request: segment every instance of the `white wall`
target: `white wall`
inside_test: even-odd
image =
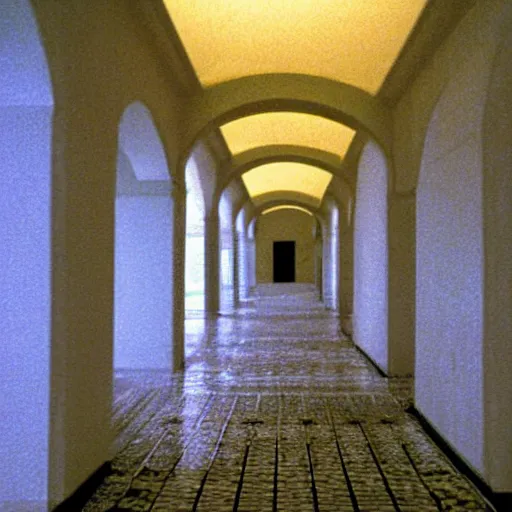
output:
[[[387,329],[388,303],[387,297],[388,277],[387,212],[387,185],[388,175],[386,159],[376,142],[369,141],[361,154],[358,172],[355,213],[354,250],[354,308],[353,315],[354,341],[386,372],[388,368],[388,333]]]
[[[416,330],[415,404],[459,454],[480,473],[493,489],[512,490],[510,420],[510,365],[506,362],[510,349],[510,311],[504,298],[511,290],[501,263],[496,264],[494,257],[510,262],[505,233],[499,231],[506,221],[510,196],[500,205],[497,197],[504,197],[510,178],[510,164],[498,147],[482,152],[482,128],[485,97],[492,105],[493,95],[488,88],[491,67],[496,60],[496,49],[502,34],[510,34],[511,0],[475,0],[474,5],[409,86],[393,111],[394,127],[394,188],[401,193],[401,205],[393,201],[390,214],[393,228],[391,234],[394,271],[389,281],[403,282],[405,302],[401,308],[391,306],[393,347],[396,339],[407,338],[411,326]],[[416,193],[417,200],[415,277],[416,314],[408,298],[411,288],[410,279],[414,274],[413,265],[403,263],[414,245],[410,231],[413,223],[406,214]],[[486,139],[491,145],[499,140],[510,151],[510,128],[495,118],[488,123],[496,131]],[[491,173],[482,173],[482,162],[496,151]],[[498,88],[510,91],[508,70],[498,81]],[[495,108],[501,118],[507,115],[507,102]],[[482,210],[489,213],[486,227],[482,225]],[[409,326],[411,317],[416,325]]]
[[[48,493],[50,417],[51,277],[51,147],[53,102],[51,85],[44,52],[29,1],[0,0],[0,153],[0,323],[2,338],[0,345],[0,510],[46,510]]]
[[[45,502],[47,498],[48,466],[50,374],[50,301],[51,278],[50,273],[51,209],[50,205],[51,185],[50,151],[51,143],[51,107],[0,107],[0,168],[3,176],[0,182],[0,226],[1,240],[0,263],[2,269],[0,280],[1,329],[0,358],[2,369],[0,376],[0,461],[0,510],[2,502],[24,500]]]
[[[483,297],[482,156],[481,130],[488,64],[483,61],[479,43],[468,38],[465,61],[461,63],[440,98],[431,118],[426,138],[417,192],[416,247],[416,405],[461,455],[477,470],[483,473]]]
[[[153,188],[153,192],[165,195],[149,195],[149,188],[145,194],[129,194],[126,186],[121,187],[118,179],[118,191],[124,192],[116,197],[115,262],[114,338],[114,365],[115,369],[126,368],[157,368],[170,369],[172,359],[172,307],[171,303],[172,283],[172,224],[171,220],[172,202],[168,191],[170,183],[160,183],[156,192],[153,185],[144,184]],[[120,154],[118,172],[120,176],[127,176],[131,172],[128,161]]]

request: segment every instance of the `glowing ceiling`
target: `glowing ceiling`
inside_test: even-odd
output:
[[[293,145],[309,147],[323,150],[342,157],[344,156],[352,140],[355,133],[352,129],[323,117],[308,114],[288,112],[274,112],[248,116],[223,125],[221,130],[228,146],[233,155],[258,147],[274,144],[283,145]]]
[[[320,76],[357,86],[373,94],[377,92],[404,44],[407,37],[428,0],[225,0],[216,2],[209,0],[164,0],[167,9],[203,86],[208,86],[236,78],[265,73],[299,73]]]
[[[284,162],[278,162],[263,165],[255,168],[242,175],[242,179],[253,202],[257,205],[265,194],[273,192],[291,192],[309,196],[314,207],[319,205],[332,178],[331,174],[316,167],[300,163]]]

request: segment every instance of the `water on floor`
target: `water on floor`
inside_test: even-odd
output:
[[[384,379],[339,331],[339,319],[320,304],[313,288],[306,285],[262,285],[234,316],[202,319],[196,314],[186,320],[186,373],[175,376],[159,371],[120,371],[116,373],[113,421],[115,432],[113,470],[83,511],[147,511],[342,512],[418,512],[486,510],[484,502],[468,481],[457,472],[425,434],[415,419],[404,411],[411,403],[412,379]]]

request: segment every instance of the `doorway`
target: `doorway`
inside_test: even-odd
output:
[[[295,282],[295,241],[275,241],[273,244],[273,281],[276,283],[284,283]]]

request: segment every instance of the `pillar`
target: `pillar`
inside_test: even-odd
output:
[[[173,364],[173,372],[183,371],[185,364],[185,336],[184,332],[185,310],[185,254],[186,232],[186,189],[183,183],[173,183],[173,187],[171,191],[173,213],[172,218],[173,227],[172,234],[172,246],[173,250],[172,269],[172,316]]]
[[[354,224],[348,224],[347,219],[340,219],[339,252],[339,310],[342,329],[345,334],[352,335],[352,319],[353,297],[353,240]]]
[[[219,309],[219,284],[220,280],[219,263],[219,217],[217,209],[215,208],[205,217],[205,309],[207,312],[217,314]]]
[[[247,281],[248,285],[248,295],[256,285],[256,246],[254,237],[252,238],[248,238],[247,243],[247,254],[248,262],[247,260],[248,273],[248,277]]]
[[[49,499],[51,508],[71,495],[79,486],[110,458],[113,366],[114,214],[117,146],[117,119],[108,118],[100,108],[92,108],[85,98],[81,98],[68,105],[64,100],[55,111],[53,139],[58,149],[54,151],[53,168],[52,249],[52,326],[50,418],[51,418]]]
[[[406,194],[393,193],[388,198],[388,296],[388,375],[401,375],[412,374],[414,370],[415,336],[415,287],[416,274],[415,270],[416,262],[415,237],[416,221],[416,195],[414,191]]]
[[[240,275],[239,277],[240,259],[239,236],[236,227],[236,222],[234,219],[232,222],[233,252],[233,305],[235,309],[238,308],[240,300]]]

